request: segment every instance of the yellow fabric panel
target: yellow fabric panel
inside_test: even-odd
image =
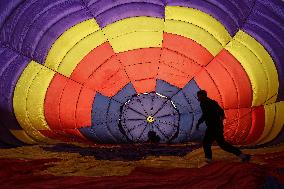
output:
[[[224,26],[220,22],[210,15],[196,9],[192,8],[183,7],[175,6],[166,6],[165,11],[165,19],[174,20],[178,20],[192,24],[204,29],[205,30],[209,33],[211,34],[224,46],[231,40],[231,36],[230,35]]]
[[[59,66],[58,71],[60,73],[68,77],[72,74],[73,71],[82,59],[92,50],[106,41],[106,39],[104,35],[101,30],[100,30],[89,35],[77,43],[66,55]]]
[[[269,104],[264,106],[265,114],[265,125],[264,130],[261,136],[256,142],[256,144],[261,143],[266,136],[268,136],[271,131],[273,127],[274,122],[276,113],[276,107],[275,103],[271,103],[273,104]]]
[[[272,58],[271,57],[261,44],[259,43],[252,37],[246,33],[240,30],[234,37],[234,39],[246,46],[246,47],[252,51],[259,60],[260,61],[262,65],[268,80],[267,79],[268,85],[268,95],[266,101],[267,104],[275,102],[277,98],[279,85],[278,77],[278,73]]]
[[[50,130],[45,119],[44,110],[44,106],[45,96],[49,85],[51,81],[54,76],[55,72],[45,67],[40,65],[41,69],[33,81],[29,89],[28,95],[27,98],[27,113],[31,124],[35,129],[40,130]]]
[[[36,144],[36,141],[35,141],[28,136],[24,130],[10,130],[11,133],[19,140],[27,144]]]
[[[115,52],[117,53],[126,51],[140,48],[159,47],[163,46],[162,45],[163,33],[162,31],[158,32],[136,32],[124,35],[117,38],[111,39],[109,41],[111,44]]]
[[[276,113],[274,123],[272,128],[268,135],[261,141],[261,143],[265,143],[270,141],[277,137],[277,136],[281,131],[284,124],[284,101],[279,102],[275,103],[276,107]]]
[[[245,70],[248,75],[249,76],[252,87],[253,95],[253,99],[252,106],[258,106],[263,104],[266,102],[268,94],[268,87],[266,74],[264,70],[262,65],[256,56],[245,46],[239,42],[233,39],[225,48],[240,62],[242,66]]]
[[[195,25],[188,23],[180,21],[170,20],[165,20],[165,32],[175,34],[177,34],[191,39],[202,45],[205,48],[214,56],[215,56],[221,51],[223,47],[219,41],[213,36],[205,30]]]
[[[32,84],[33,81],[42,68],[43,66],[33,61],[28,64],[28,65],[23,72],[19,79],[15,88],[13,99],[13,103],[14,111],[16,117],[20,125],[29,136],[33,139],[39,142],[48,142],[49,140],[33,127],[28,116],[27,109],[27,100],[29,89]]]
[[[135,32],[140,31],[163,31],[164,27],[164,21],[163,19],[150,17],[140,16],[142,17],[138,17],[128,18],[118,21],[106,26],[106,27],[102,29],[104,33],[107,37],[108,39],[112,39],[126,34]]]
[[[45,61],[45,66],[46,66],[54,70],[57,70],[59,65],[69,50],[77,43],[82,39],[100,29],[98,25],[95,20],[96,19],[91,19],[84,21],[72,27],[63,33],[55,42],[52,46],[49,52]]]

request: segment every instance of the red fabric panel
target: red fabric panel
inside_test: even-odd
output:
[[[127,74],[132,81],[146,79],[150,78],[154,78],[157,76],[158,68],[158,62],[149,62],[145,63],[141,63],[129,66],[125,66],[125,71],[126,69]]]
[[[155,91],[156,83],[156,79],[149,79],[145,80],[135,81],[132,82],[134,87],[138,94],[141,93],[151,92]]]
[[[234,136],[238,129],[238,123],[239,121],[237,119],[239,115],[239,111],[236,109],[227,109],[229,110],[225,110],[225,114],[226,118],[224,121],[224,136],[226,140],[227,141],[231,143],[236,144],[236,138],[235,140]]]
[[[252,108],[252,121],[251,128],[246,140],[246,144],[252,144],[252,143],[257,141],[263,132],[265,125],[265,113],[264,106],[258,106],[260,107],[256,107]]]
[[[250,80],[247,74],[237,59],[226,50],[224,48],[215,58],[217,62],[219,62],[226,70],[230,75],[234,81],[238,94],[238,98],[239,106],[240,108],[244,108],[251,107],[252,103],[252,90]]]
[[[191,77],[188,77],[185,73],[167,65],[161,63],[159,66],[158,75],[158,79],[164,80],[165,81],[177,87],[182,88],[190,81]]]
[[[63,131],[55,130],[40,130],[40,133],[49,138],[65,142],[73,142],[72,140],[65,136],[66,135],[61,134],[62,132]]]
[[[67,129],[65,130],[40,130],[41,134],[42,134],[47,137],[53,139],[58,140],[64,142],[79,142],[89,144],[91,144],[91,142],[86,139],[78,130],[74,129]]]
[[[221,99],[222,97],[223,107],[226,109],[231,109],[238,108],[238,93],[234,84],[234,81],[226,70],[218,61],[218,59],[212,59],[214,60],[210,62],[206,68],[207,71],[210,76],[214,81],[214,83],[218,89],[220,93]],[[207,90],[206,88],[203,89]]]
[[[55,74],[55,75],[50,84],[47,91],[44,104],[44,110],[46,120],[51,130],[52,129],[61,129],[60,124],[59,107],[61,96],[66,85],[69,79],[59,74]]]
[[[127,75],[126,74],[124,69],[122,68],[121,68],[108,79],[103,82],[101,86],[101,89],[97,90],[100,92],[104,95],[109,96],[107,97],[111,97],[113,96],[120,90],[128,83],[130,82]]]
[[[94,99],[96,92],[85,87],[83,87],[80,94],[77,105],[76,112],[76,128],[86,127],[91,125],[91,117],[92,107]]]
[[[83,84],[93,73],[97,69],[107,61],[113,56],[115,55],[115,54],[109,42],[106,42],[99,46],[94,49],[87,54],[80,62],[75,69],[71,75],[71,79],[79,82]]]
[[[117,55],[124,66],[131,65],[139,63],[151,62],[155,63],[159,62],[159,61],[161,54],[161,48],[145,48],[141,49],[137,49],[120,53],[117,54]]]
[[[63,135],[70,140],[74,142],[81,142],[90,143],[81,133],[81,132],[76,129],[65,129],[63,130],[64,134]]]
[[[211,75],[210,76],[208,72],[205,67],[204,69],[203,67],[202,71],[197,74],[194,79],[195,79],[196,82],[200,89],[206,90],[208,94],[208,97],[215,100],[219,103],[220,106],[224,107],[223,100],[219,90],[219,88],[217,88],[216,84]]]
[[[113,56],[113,57],[109,59],[94,72],[92,74],[86,82],[85,86],[91,88],[89,89],[98,90],[102,88],[102,87],[105,83],[106,82],[122,68],[122,64],[121,64],[116,56]]]
[[[161,64],[165,64],[186,74],[189,80],[194,77],[197,72],[201,70],[201,66],[198,64],[193,60],[174,51],[169,50],[167,49],[163,49],[161,57]]]
[[[213,58],[213,56],[209,51],[199,44],[192,40],[188,38],[173,34],[165,33],[164,32],[163,41],[163,48],[171,49],[172,50],[184,55],[188,57],[196,62],[201,65],[205,65],[209,63]]]
[[[76,116],[75,118],[76,113],[76,109],[77,103],[80,93],[82,86],[82,85],[78,83],[71,80],[69,80],[63,92],[62,97],[60,103],[60,117],[61,125],[62,129],[72,129],[76,128]]]
[[[245,141],[247,137],[251,127],[252,121],[252,109],[250,108],[241,108],[243,109],[239,109],[240,114],[239,117],[239,123],[237,132],[235,138],[238,139],[238,143],[241,144],[245,144]]]
[[[225,110],[226,120],[225,118],[224,127],[224,135],[225,139],[234,144],[245,144],[245,142],[251,127],[251,123],[252,117],[251,108],[242,108],[240,109],[231,109]]]

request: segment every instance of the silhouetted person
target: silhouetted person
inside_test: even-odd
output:
[[[199,126],[204,120],[207,126],[203,140],[203,147],[205,155],[206,161],[209,164],[212,160],[212,153],[211,149],[212,143],[216,140],[217,144],[224,150],[230,153],[232,153],[241,158],[243,162],[246,162],[250,160],[250,155],[244,154],[237,148],[225,141],[223,133],[223,121],[225,118],[224,110],[220,107],[216,101],[211,99],[207,97],[207,93],[205,90],[201,90],[197,92],[198,102],[199,100],[202,112],[202,115],[198,122],[196,126],[197,130],[199,129]]]
[[[148,134],[148,142],[150,142],[152,144],[156,144],[160,142],[160,138],[159,135],[157,135],[155,131],[149,131]]]

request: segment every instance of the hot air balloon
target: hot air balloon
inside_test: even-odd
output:
[[[284,53],[284,3],[280,0],[237,0],[227,1],[205,0],[45,0],[1,0],[0,5],[0,140],[4,144],[16,145],[64,142],[101,143],[133,143],[146,142],[148,131],[155,131],[160,137],[162,143],[180,143],[201,140],[205,125],[197,132],[195,125],[201,114],[199,103],[196,98],[196,92],[202,89],[207,90],[209,97],[215,99],[225,110],[226,118],[224,128],[225,139],[234,144],[245,145],[268,145],[284,141]]]

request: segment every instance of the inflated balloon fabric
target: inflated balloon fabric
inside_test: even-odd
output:
[[[232,0],[228,1],[206,0],[49,0],[0,0],[0,142],[15,145],[58,142],[109,143],[147,142],[149,131],[154,131],[160,138],[162,143],[177,143],[201,140],[206,126],[203,124],[198,132],[195,126],[202,113],[195,93],[201,89],[207,90],[209,97],[216,100],[225,110],[224,132],[226,140],[234,144],[247,145],[275,144],[284,140],[284,11],[284,3],[280,0]]]

